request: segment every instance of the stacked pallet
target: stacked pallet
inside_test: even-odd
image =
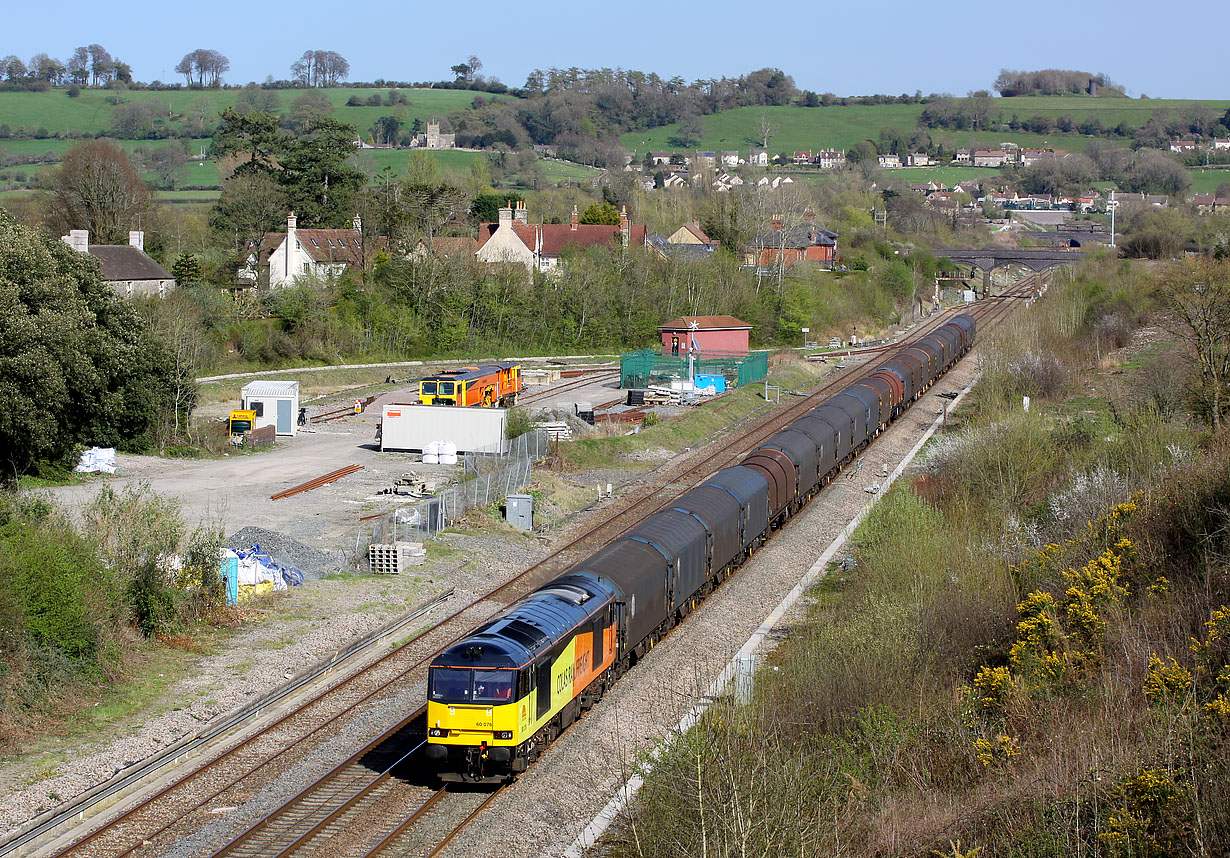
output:
[[[551,422],[537,424],[535,428],[545,433],[551,441],[567,440],[572,440],[573,436],[572,430],[568,423],[564,421],[553,421]]]
[[[389,544],[370,544],[369,549],[369,568],[372,574],[399,574],[404,570],[412,566],[422,565],[426,559],[426,551],[422,543],[401,541]]]

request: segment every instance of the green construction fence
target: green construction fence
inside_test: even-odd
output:
[[[621,388],[644,388],[652,385],[667,384],[671,381],[688,377],[689,361],[686,355],[665,355],[653,348],[621,354]],[[723,375],[729,386],[741,386],[763,379],[767,376],[768,360],[768,351],[755,351],[745,355],[711,352],[696,352],[693,368],[695,374]]]

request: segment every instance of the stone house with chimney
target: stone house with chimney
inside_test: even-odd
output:
[[[266,285],[273,288],[292,284],[298,278],[313,278],[321,280],[334,280],[350,267],[362,268],[366,260],[361,219],[356,214],[349,229],[298,229],[296,215],[292,211],[287,217],[287,231],[283,233],[270,232],[264,235],[258,256],[249,256],[246,272],[240,271],[240,279],[254,285],[262,273]]]
[[[122,297],[162,298],[175,288],[176,282],[169,272],[143,251],[144,231],[129,231],[129,245],[90,245],[88,230],[71,230],[68,234],[60,239],[78,252],[85,253],[97,260],[101,269],[103,281]]]
[[[552,272],[556,269],[564,252],[570,249],[581,250],[594,246],[621,247],[646,245],[646,227],[631,225],[625,209],[621,210],[619,226],[580,224],[576,206],[568,224],[533,224],[528,222],[528,212],[522,201],[499,209],[499,222],[480,224],[476,257],[484,263],[517,263],[525,266],[528,271]]]

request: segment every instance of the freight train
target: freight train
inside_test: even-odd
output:
[[[494,407],[510,407],[515,405],[517,396],[522,390],[522,377],[520,364],[503,362],[489,365],[469,366],[443,371],[438,374],[421,379],[419,385],[419,399],[422,404]]]
[[[611,685],[750,556],[768,538],[972,347],[976,333],[975,319],[963,314],[893,355],[862,380],[849,385],[754,449],[740,464],[723,469],[447,649],[434,658],[428,678],[428,755],[443,780],[495,784],[522,773],[563,730],[601,698]]]

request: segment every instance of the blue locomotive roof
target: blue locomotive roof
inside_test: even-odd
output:
[[[514,668],[522,666],[563,638],[616,594],[611,585],[588,573],[571,573],[555,579],[514,605],[504,613],[445,650],[434,660],[432,664],[481,668]]]

